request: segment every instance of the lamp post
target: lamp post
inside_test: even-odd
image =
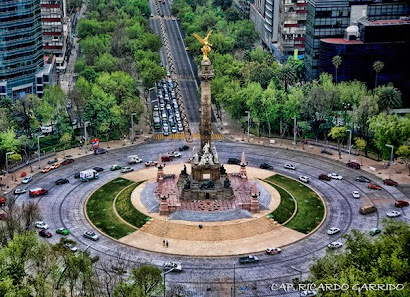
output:
[[[297,128],[296,117],[293,117],[294,121],[294,136],[293,147],[295,150],[296,146],[296,132]]]
[[[37,137],[38,143],[37,141],[38,155],[38,166],[40,171],[41,169],[41,163],[40,165],[41,159],[40,146],[39,139],[45,136],[43,135],[38,135]]]
[[[88,153],[87,150],[87,131],[86,127],[87,129],[87,124],[91,124],[90,123],[89,121],[85,122],[84,123],[84,132],[85,144],[84,142],[85,151],[86,155]]]
[[[234,261],[233,266],[233,272],[234,272],[233,276],[233,280],[232,295],[234,297],[236,297],[236,264]]]
[[[247,130],[247,142],[249,142],[249,136],[250,120],[250,111],[245,111],[245,113],[246,113],[248,117],[247,121],[248,125]]]
[[[166,297],[166,274],[167,274],[173,271],[174,270],[173,268],[171,269],[170,270],[163,273],[163,283],[164,287],[163,292],[163,297]]]
[[[392,145],[387,144],[384,146],[392,148],[391,149],[391,155],[389,163],[389,167],[392,163],[393,165],[393,152],[394,146]]]
[[[350,110],[351,108],[351,104],[346,102],[344,102],[342,103],[344,110],[344,124],[346,127],[346,116],[347,110]]]
[[[11,152],[7,152],[6,155],[6,187],[9,188],[8,179],[8,155],[14,154],[16,152],[12,151]]]
[[[298,273],[299,271],[299,284],[301,283],[302,277],[302,270],[299,269],[293,266],[291,266],[289,267],[297,271]],[[300,284],[298,287],[299,287],[299,291],[301,287],[300,288]]]
[[[351,143],[352,137],[352,130],[350,129],[345,130],[349,132],[349,140],[348,147],[349,157],[348,162],[350,162],[350,157],[352,145]]]
[[[134,125],[133,118],[136,114],[137,113],[132,113],[131,116],[131,131],[132,129],[131,134],[131,142],[133,145],[134,141],[134,137],[135,139],[134,134]]]

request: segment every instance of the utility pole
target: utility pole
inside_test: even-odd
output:
[[[384,146],[392,148],[391,149],[391,155],[389,163],[389,167],[392,163],[393,165],[393,152],[394,146],[392,145],[387,144]]]
[[[8,179],[8,155],[11,155],[15,153],[14,151],[10,151],[12,152],[7,152],[6,155],[6,187],[9,188]]]
[[[352,130],[350,129],[345,130],[349,132],[349,140],[348,149],[349,155],[348,162],[350,162],[350,157],[352,145],[351,143],[352,139]]]
[[[250,111],[246,111],[244,112],[248,115],[247,124],[248,122],[247,133],[247,142],[249,142],[249,137],[250,121]]]
[[[87,134],[87,130],[86,127],[87,129],[87,124],[91,123],[87,121],[88,122],[84,122],[84,132],[85,144],[84,142],[85,151],[86,155],[88,153],[87,150],[87,138],[88,138]]]
[[[298,273],[299,271],[299,284],[300,284],[302,280],[302,270],[299,269],[293,266],[291,266],[289,267],[297,271]],[[299,287],[298,289],[300,292],[300,287],[301,289],[300,285],[297,287]]]
[[[297,126],[296,117],[293,117],[294,121],[294,136],[293,147],[295,150],[296,146],[296,134]]]
[[[134,123],[133,118],[136,114],[137,113],[132,113],[131,116],[131,131],[132,129],[131,134],[131,142],[133,145],[135,137],[134,134]]]
[[[40,165],[41,159],[40,147],[39,138],[41,138],[45,136],[43,135],[38,135],[37,137],[38,141],[37,145],[38,151],[38,166],[40,171],[41,169],[41,163]]]
[[[233,281],[232,296],[235,297],[236,297],[236,264],[234,261],[233,272],[234,272],[233,277]]]

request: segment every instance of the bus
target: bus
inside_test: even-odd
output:
[[[159,129],[161,128],[160,124],[160,120],[159,116],[155,116],[157,117],[154,117],[154,129]]]

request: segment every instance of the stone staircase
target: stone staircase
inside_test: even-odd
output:
[[[246,218],[253,218],[252,214],[246,210],[238,209],[234,209],[230,210],[213,212],[200,212],[196,211],[196,212],[184,210],[179,210],[169,216],[169,220],[181,220],[190,221],[207,222],[228,221]]]

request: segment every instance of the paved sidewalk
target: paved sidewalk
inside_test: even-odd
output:
[[[377,182],[382,183],[382,179],[390,178],[396,181],[401,185],[410,185],[410,177],[408,174],[409,171],[405,164],[401,164],[400,161],[396,161],[392,166],[384,166],[383,161],[377,161],[361,156],[350,155],[350,159],[362,165],[361,169],[381,179]],[[239,124],[231,119],[229,115],[223,112],[222,119],[217,119],[217,126],[221,132],[227,138],[237,142],[247,142],[247,135],[243,131]],[[260,137],[250,134],[249,143],[272,147],[294,150],[293,140],[276,138]],[[333,151],[333,155],[322,154],[321,151],[324,148],[313,145],[304,145],[297,140],[297,144],[295,150],[304,151],[308,153],[332,159],[338,162],[347,163],[349,156],[347,153],[342,152],[340,160],[337,152]]]

